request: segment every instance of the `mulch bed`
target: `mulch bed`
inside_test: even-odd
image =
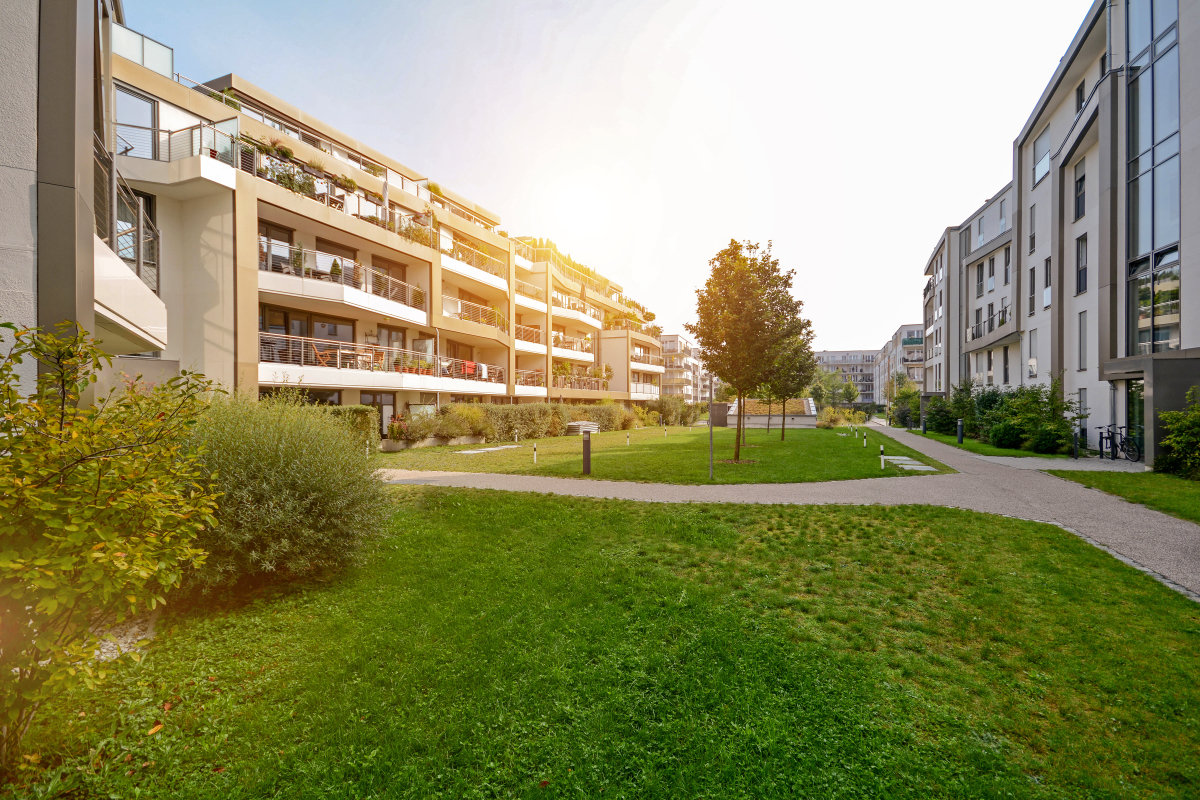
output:
[[[758,462],[755,460],[750,460],[744,459],[739,461],[731,459],[721,460],[720,463],[733,464],[754,464]]]

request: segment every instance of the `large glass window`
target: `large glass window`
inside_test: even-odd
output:
[[[1177,40],[1178,0],[1128,0],[1127,12],[1129,70],[1128,107],[1129,152],[1128,179],[1128,322],[1127,355],[1139,355],[1180,348],[1180,298],[1179,241],[1180,237],[1179,62]]]
[[[1048,174],[1050,166],[1050,145],[1049,130],[1047,129],[1035,140],[1033,158],[1034,162],[1033,173],[1033,181],[1035,185]]]
[[[1144,398],[1144,387],[1142,379],[1135,379],[1127,382],[1127,404],[1126,408],[1127,414],[1127,434],[1137,442],[1140,451],[1144,452],[1145,445],[1144,440],[1144,417],[1145,413]]]
[[[155,131],[157,119],[157,102],[135,92],[118,87],[115,93],[115,104],[116,120],[119,126],[115,148],[116,154],[148,159],[156,158],[155,146],[157,139]]]
[[[1075,167],[1075,220],[1082,218],[1085,214],[1086,204],[1085,200],[1086,196],[1086,175],[1085,160],[1081,160]]]
[[[1087,235],[1085,234],[1077,239],[1076,246],[1076,293],[1081,294],[1087,291]]]

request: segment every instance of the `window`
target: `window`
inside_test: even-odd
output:
[[[293,231],[260,219],[258,229],[260,241],[259,246],[259,269],[265,271],[284,272],[292,272],[292,257]]]
[[[1037,378],[1037,356],[1038,346],[1037,329],[1029,331],[1028,342],[1028,358],[1027,365],[1028,369],[1027,376],[1031,378]]]
[[[1081,82],[1077,88],[1076,87],[1075,98],[1076,114],[1080,113],[1082,110],[1086,100],[1086,90],[1085,86],[1086,82]]]
[[[988,262],[987,283],[987,291],[990,292],[994,291],[995,287],[995,258],[991,257]]]
[[[1000,212],[999,233],[1004,233],[1007,229],[1007,200],[1003,198],[1000,202]]]
[[[1052,259],[1047,258],[1044,263],[1044,274],[1043,307],[1049,307],[1051,303],[1052,263]]]
[[[1078,369],[1082,371],[1087,369],[1087,310],[1078,313],[1078,335],[1079,339],[1078,346],[1078,354],[1079,364]]]
[[[1032,267],[1029,270],[1029,278],[1028,282],[1029,286],[1028,295],[1028,315],[1033,315],[1035,310],[1036,268]]]
[[[1132,0],[1127,4],[1128,58],[1128,174],[1127,251],[1128,356],[1179,348],[1179,262],[1180,214],[1179,97],[1178,3],[1174,0]]]
[[[1082,218],[1085,214],[1085,160],[1081,160],[1075,167],[1075,183],[1074,187],[1075,205],[1075,220]]]
[[[977,265],[976,296],[981,297],[984,292],[984,266],[982,262]]]
[[[995,326],[994,307],[994,303],[989,303],[987,307],[987,328],[989,333],[993,331]]]
[[[1011,260],[1011,246],[1006,246],[1004,252],[1004,273],[1003,282],[1006,286],[1010,284]]]
[[[1030,206],[1029,219],[1029,252],[1033,253],[1036,246],[1036,204]]]
[[[1049,150],[1050,144],[1048,127],[1034,142],[1033,149],[1033,182],[1035,186],[1049,173],[1050,165],[1050,154]]]
[[[1002,378],[1004,384],[1010,384],[1010,369],[1009,346],[1004,346],[1002,353]]]
[[[984,224],[984,220],[981,216],[977,223],[977,247],[983,245],[985,241]]]
[[[1087,291],[1087,235],[1085,234],[1077,239],[1076,244],[1076,294],[1081,294]]]
[[[993,350],[989,349],[986,354],[987,372],[986,381],[988,385],[993,385]]]
[[[156,148],[158,137],[155,132],[157,125],[157,101],[118,85],[115,95],[115,116],[118,127],[115,154],[139,158],[152,159],[157,157]]]

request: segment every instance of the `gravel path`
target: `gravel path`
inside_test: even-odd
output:
[[[1200,602],[1200,526],[1039,471],[1047,468],[1068,469],[1099,467],[1099,459],[1072,461],[1056,459],[983,457],[893,428],[887,432],[894,439],[958,470],[957,474],[916,476],[814,483],[689,486],[482,473],[382,470],[386,481],[401,483],[531,492],[652,502],[702,502],[780,504],[932,504],[1057,524]]]

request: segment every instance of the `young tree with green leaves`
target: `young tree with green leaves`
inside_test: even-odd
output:
[[[781,271],[778,259],[772,257],[770,241],[765,249],[754,243],[732,241],[710,261],[711,272],[705,286],[697,291],[697,322],[685,324],[685,329],[695,337],[700,347],[702,359],[709,369],[735,390],[740,405],[734,461],[740,461],[741,438],[744,427],[744,400],[749,393],[768,379],[785,342],[803,332],[800,316],[802,303],[791,295],[794,271]]]
[[[848,406],[857,401],[859,394],[857,387],[854,383],[845,379],[840,389],[841,398]]]
[[[0,527],[0,769],[10,766],[39,707],[49,698],[80,682],[92,687],[108,670],[94,659],[99,639],[93,627],[98,622],[115,622],[163,604],[168,591],[179,584],[184,570],[202,561],[204,553],[193,544],[201,530],[214,524],[216,497],[206,486],[208,478],[187,446],[188,433],[205,406],[211,384],[201,376],[187,372],[149,389],[135,381],[89,405],[80,405],[80,397],[110,360],[89,337],[61,325],[57,335],[7,324],[0,325],[10,346],[0,361]],[[21,393],[15,368],[27,359],[37,362],[40,370],[32,396]]]
[[[781,349],[772,374],[765,386],[772,397],[781,401],[782,405],[783,421],[781,425],[781,441],[785,441],[786,421],[786,403],[790,400],[798,398],[809,388],[817,371],[817,363],[811,347],[813,335],[810,320],[803,320],[801,332],[786,343]]]

